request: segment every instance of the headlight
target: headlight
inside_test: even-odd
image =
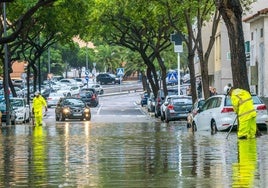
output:
[[[63,114],[64,112],[65,114],[70,112],[70,109],[68,108],[64,108],[63,110]]]
[[[91,110],[87,108],[85,109],[84,110],[85,113],[89,113],[90,111]]]

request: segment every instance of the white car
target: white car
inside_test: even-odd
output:
[[[61,89],[57,91],[57,93],[61,93],[65,95],[66,96],[78,96],[80,92],[80,87],[78,86],[74,86],[68,87],[70,86],[66,86]]]
[[[232,106],[230,97],[229,97],[225,95],[214,95],[206,100],[205,102],[194,117],[193,124],[193,128],[198,131],[204,130],[213,132],[214,133],[218,131],[223,131],[228,130],[230,129],[232,125],[237,126],[236,115],[234,111]],[[253,102],[256,110],[257,112],[257,116],[256,121],[259,129],[267,129],[268,119],[267,110],[266,106],[258,96],[254,95],[252,95]]]
[[[65,97],[65,94],[64,93],[52,92],[52,94],[51,92],[47,98],[47,107],[49,108],[53,106],[56,106],[60,98]]]
[[[71,79],[64,78],[66,79],[62,79],[57,82],[57,84],[71,86],[77,86],[78,85],[76,81],[77,80]]]
[[[94,88],[99,95],[101,95],[105,92],[104,91],[101,85],[99,84],[87,84],[82,88]]]
[[[11,103],[14,110],[16,114],[16,122],[29,122],[31,117],[30,113],[31,111],[30,112],[30,107],[27,103],[25,98],[10,98],[10,103]]]

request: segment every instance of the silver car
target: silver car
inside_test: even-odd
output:
[[[178,95],[172,95],[170,96],[166,96],[164,103],[161,106],[161,118],[162,122],[163,120],[167,123],[170,121],[182,120],[186,120],[189,112],[191,111],[192,105],[192,99],[190,96]]]

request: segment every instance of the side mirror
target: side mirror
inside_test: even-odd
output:
[[[164,102],[164,104],[166,107],[169,103],[168,102]]]

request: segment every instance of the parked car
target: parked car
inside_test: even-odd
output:
[[[61,89],[56,92],[58,93],[62,93],[66,96],[78,96],[80,92],[80,87],[78,86],[66,86]]]
[[[63,93],[54,92],[50,93],[46,100],[47,102],[47,107],[49,108],[53,106],[56,106],[60,98],[62,98],[66,96],[64,93]]]
[[[66,79],[62,79],[57,82],[57,84],[71,86],[77,86],[77,84],[76,80],[72,79],[70,79],[64,78]]]
[[[55,115],[56,121],[64,121],[67,119],[74,119],[87,120],[87,121],[91,120],[91,111],[89,107],[80,99],[75,97],[67,97],[63,98],[60,98],[60,99],[55,109]]]
[[[31,118],[30,112],[31,113],[30,107],[27,103],[26,99],[24,98],[11,98],[10,100],[10,104],[11,103],[16,114],[16,122],[29,122]]]
[[[85,84],[85,79],[81,78],[74,78],[74,80],[78,83],[76,84],[80,87],[83,87]]]
[[[145,105],[147,105],[147,100],[149,96],[150,95],[146,92],[145,91],[142,95],[141,93],[141,99],[140,103],[142,107]]]
[[[225,95],[214,95],[207,99],[200,109],[199,109],[197,114],[195,116],[193,122],[193,126],[197,131],[201,130],[212,131],[210,132],[215,133],[218,131],[224,131],[229,130],[229,129],[234,123],[234,128],[238,127],[237,126],[237,121],[235,121],[236,115],[234,111],[232,106],[230,97],[229,97]],[[266,105],[264,104],[260,98],[256,95],[252,95],[254,106],[257,112],[257,115],[256,122],[259,129],[267,129],[268,118]]]
[[[101,95],[104,93],[103,87],[99,84],[89,84],[83,87],[86,88],[91,88],[95,89],[98,94]]]
[[[106,73],[99,73],[96,78],[97,83],[104,84],[110,84],[108,83],[115,84],[116,82],[116,76],[112,74]]]
[[[165,100],[161,106],[161,120],[166,122],[167,123],[171,121],[182,120],[186,120],[189,112],[191,110],[192,106],[192,99],[190,96],[176,95],[169,95],[165,97]]]
[[[148,112],[155,112],[155,97],[153,93],[150,93],[150,94],[147,100],[147,108]]]
[[[187,128],[192,128],[193,119],[198,112],[198,110],[202,107],[205,102],[205,99],[201,98],[199,99],[197,99],[195,103],[194,103],[192,108],[187,117]],[[194,129],[193,131],[195,131]]]
[[[163,89],[160,89],[157,94],[155,101],[155,117],[159,117],[161,114],[160,108],[163,103],[163,102],[165,98]],[[167,88],[168,92],[167,96],[168,95],[178,95],[178,88]]]
[[[99,102],[99,99],[97,91],[93,88],[81,88],[80,90],[79,97],[89,106],[94,107],[98,106]]]
[[[2,115],[1,120],[1,122],[6,122],[7,115],[6,104],[5,100],[1,100],[0,103],[0,110]],[[11,124],[11,125],[15,125],[16,123],[16,114],[13,108],[12,103],[10,103],[10,107],[9,116]]]

